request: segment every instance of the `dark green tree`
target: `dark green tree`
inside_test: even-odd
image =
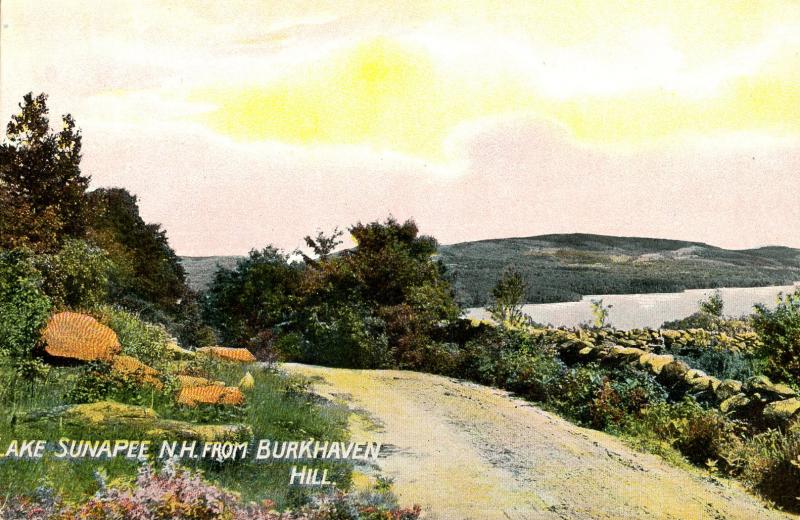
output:
[[[109,253],[116,267],[116,271],[112,277],[112,299],[121,303],[134,310],[146,312],[152,308],[175,317],[178,313],[181,300],[186,297],[188,290],[183,269],[176,254],[169,244],[164,230],[157,224],[147,224],[140,215],[136,197],[123,188],[110,188],[92,191],[88,194],[89,220],[89,237]]]
[[[216,272],[213,280],[205,295],[204,314],[206,321],[219,331],[224,343],[245,344],[263,331],[267,331],[289,319],[292,312],[292,297],[297,291],[299,278],[297,269],[290,265],[287,256],[273,247],[269,246],[261,250],[252,250],[248,257],[239,261],[234,269],[221,268]]]
[[[85,229],[85,194],[90,178],[82,175],[80,170],[81,150],[81,135],[71,115],[62,116],[62,129],[56,133],[50,129],[46,94],[40,94],[35,97],[30,93],[24,96],[19,113],[13,115],[7,126],[5,140],[0,146],[0,188],[6,209],[20,224],[14,230],[4,225],[2,241],[8,244],[14,238],[7,233],[23,233],[29,228],[35,232],[27,241],[35,250],[52,250],[66,237],[81,237]],[[49,229],[40,229],[42,222],[46,222]],[[18,242],[26,242],[20,237],[16,237]]]
[[[519,271],[513,268],[508,268],[502,274],[492,291],[492,298],[493,302],[489,308],[492,318],[500,324],[521,325],[525,320],[525,316],[522,311],[522,306],[527,285]]]

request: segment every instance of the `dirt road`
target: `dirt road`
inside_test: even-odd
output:
[[[316,393],[345,404],[352,409],[351,428],[354,440],[383,442],[384,446],[377,470],[395,480],[393,488],[403,504],[422,504],[427,518],[464,520],[521,519],[763,519],[796,518],[765,508],[737,484],[672,467],[658,457],[636,452],[609,435],[579,427],[495,389],[441,377],[411,372],[346,370],[286,364],[284,370],[314,378]]]

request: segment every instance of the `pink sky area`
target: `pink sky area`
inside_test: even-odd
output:
[[[728,248],[745,248],[776,244],[800,247],[798,194],[800,190],[800,147],[792,145],[765,147],[754,144],[675,146],[638,151],[612,153],[575,144],[562,130],[526,119],[504,121],[460,143],[467,159],[462,172],[454,177],[431,175],[425,163],[363,154],[316,155],[286,147],[246,147],[202,134],[154,135],[106,134],[86,137],[84,171],[92,175],[94,186],[125,186],[138,195],[145,218],[163,223],[176,250],[183,255],[239,254],[270,243],[290,250],[301,245],[301,237],[314,231],[393,215],[401,220],[413,216],[423,231],[446,243],[489,238],[574,232],[684,239],[705,242]]]
[[[301,246],[303,235],[394,215],[397,219],[415,218],[422,231],[445,243],[504,237],[576,232],[693,240],[733,249],[778,245],[800,247],[800,4],[791,1],[749,2],[546,2],[475,0],[394,3],[371,0],[320,2],[133,0],[93,1],[3,0],[0,12],[0,114],[6,122],[26,91],[49,93],[53,124],[65,111],[73,114],[84,134],[83,170],[95,187],[122,186],[137,194],[144,219],[164,225],[173,248],[181,255],[241,254],[271,244],[289,250]]]

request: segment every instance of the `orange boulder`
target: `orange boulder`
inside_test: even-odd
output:
[[[234,348],[214,346],[215,347],[204,347],[197,350],[198,353],[212,356],[224,360],[246,363],[255,362],[256,360],[255,356],[248,350],[244,348]]]
[[[245,400],[244,396],[238,388],[213,385],[204,386],[186,387],[181,389],[176,402],[189,406],[195,406],[199,404],[216,404],[231,405],[235,406],[244,404]]]
[[[163,388],[163,384],[158,378],[159,372],[153,368],[130,356],[122,355],[115,357],[112,362],[112,370],[119,374],[130,376],[140,382],[151,385],[158,389]]]
[[[89,315],[70,312],[61,312],[51,317],[43,331],[42,338],[45,344],[45,352],[54,357],[84,361],[111,360],[121,349],[116,333]]]

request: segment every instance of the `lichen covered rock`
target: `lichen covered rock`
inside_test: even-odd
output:
[[[108,327],[100,323],[91,316],[83,314],[70,312],[61,312],[51,317],[42,334],[42,339],[45,345],[45,352],[52,357],[72,360],[85,361],[111,360],[121,349],[116,333]]]
[[[213,346],[215,347],[204,347],[197,350],[197,353],[211,356],[222,360],[246,363],[254,362],[257,360],[250,351],[244,348],[236,348]]]
[[[141,383],[150,385],[158,389],[163,388],[163,384],[159,378],[159,372],[153,368],[130,356],[124,355],[115,356],[112,362],[112,370],[119,374],[133,378]]]
[[[152,408],[124,404],[113,401],[102,401],[96,403],[62,406],[47,410],[30,412],[18,416],[17,420],[23,423],[31,423],[57,421],[65,428],[77,428],[84,432],[88,430],[96,434],[115,433],[123,429],[142,432],[144,438],[161,438],[167,440],[187,440],[210,441],[243,440],[252,438],[252,431],[248,425],[236,424],[208,425],[161,419]]]
[[[187,387],[181,389],[176,402],[189,406],[196,406],[200,404],[218,404],[223,405],[236,406],[244,404],[245,400],[244,396],[239,388],[214,385],[203,386]]]

